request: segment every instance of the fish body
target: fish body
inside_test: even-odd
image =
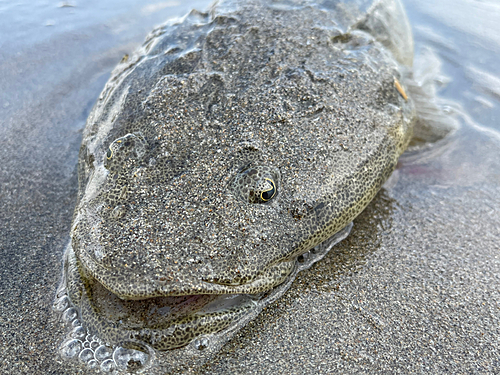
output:
[[[61,312],[71,308],[81,335],[63,344],[63,356],[82,355],[85,340],[96,340],[111,351],[123,350],[131,361],[121,365],[113,358],[114,366],[143,365],[152,352],[179,348],[203,337],[218,334],[243,321],[280,286],[289,285],[306,256],[346,235],[353,219],[366,207],[393,171],[412,134],[415,112],[412,100],[405,95],[402,67],[411,65],[413,49],[409,27],[398,1],[250,1],[216,2],[207,14],[193,11],[188,16],[155,29],[138,52],[117,66],[89,117],[83,135],[78,167],[79,191],[71,233],[71,241],[66,252],[63,280],[55,304]],[[87,362],[102,365],[94,353]]]

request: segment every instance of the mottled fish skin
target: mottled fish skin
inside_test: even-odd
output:
[[[71,233],[71,245],[66,256],[65,283],[72,304],[80,309],[85,328],[113,343],[129,339],[139,340],[160,350],[184,346],[200,334],[219,331],[244,315],[252,303],[204,314],[203,319],[186,313],[153,324],[137,316],[137,324],[119,326],[111,308],[102,306],[101,299],[115,300],[123,306],[147,299],[169,303],[194,296],[207,305],[212,295],[229,294],[257,295],[268,291],[285,281],[295,266],[297,257],[326,240],[345,227],[366,207],[392,172],[412,133],[415,113],[411,98],[403,98],[404,82],[400,69],[402,63],[411,64],[411,35],[399,2],[335,1],[250,1],[225,1],[213,6],[209,13],[192,12],[179,22],[172,22],[153,31],[140,51],[117,66],[86,123],[78,166],[79,195]],[[399,32],[396,40],[384,30],[392,21]]]

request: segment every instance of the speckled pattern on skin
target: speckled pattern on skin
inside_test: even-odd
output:
[[[232,1],[214,6],[209,13],[192,12],[180,22],[172,22],[153,31],[140,51],[117,66],[86,123],[79,161],[79,194],[65,266],[65,289],[73,306],[80,310],[83,327],[113,346],[125,338],[141,340],[161,351],[185,345],[202,333],[218,332],[245,314],[250,302],[217,311],[203,311],[214,295],[259,295],[284,282],[295,266],[296,258],[327,239],[349,224],[369,203],[395,167],[410,138],[415,115],[411,99],[405,100],[394,84],[398,81],[405,87],[398,65],[412,60],[391,37],[356,6],[366,3],[358,0],[351,3],[297,1],[292,2]],[[201,302],[157,322],[124,314],[125,324],[116,315],[124,311],[129,300],[147,305],[151,299],[163,307],[189,297]],[[100,300],[114,300],[121,308],[102,307]],[[412,40],[408,28],[403,27],[407,40]]]

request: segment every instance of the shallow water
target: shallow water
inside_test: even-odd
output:
[[[201,369],[193,370],[202,373],[270,373],[281,370],[288,373],[373,372],[465,372],[500,373],[500,200],[500,67],[497,62],[500,49],[500,6],[493,1],[443,0],[439,2],[408,0],[404,3],[414,31],[416,51],[416,73],[432,77],[439,99],[437,103],[460,128],[450,137],[426,150],[405,154],[396,172],[369,207],[356,220],[351,235],[319,263],[300,275],[285,296],[270,306],[243,330]],[[123,55],[134,50],[153,26],[172,16],[181,16],[193,7],[203,9],[209,1],[114,2],[0,1],[0,145],[0,298],[0,373],[22,374],[47,372],[57,374],[86,373],[81,367],[62,361],[55,353],[65,331],[50,308],[60,276],[62,252],[67,241],[76,192],[76,159],[85,119],[111,71]]]

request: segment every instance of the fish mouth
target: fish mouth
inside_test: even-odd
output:
[[[89,334],[95,336],[108,343],[129,342],[142,342],[158,351],[164,351],[185,346],[198,336],[216,333],[222,330],[254,308],[258,302],[267,292],[254,294],[234,293],[222,293],[171,295],[143,298],[136,296],[124,298],[110,290],[96,278],[86,272],[78,260],[70,244],[67,250],[64,273],[66,288],[66,294],[74,307],[78,310],[83,326]],[[287,275],[293,270],[294,262],[289,262]]]
[[[208,335],[218,333],[242,317],[250,310],[254,309],[264,293],[256,294],[199,294],[176,296],[168,296],[129,300],[121,299],[103,286],[96,279],[87,281],[85,295],[82,299],[81,312],[83,322],[95,322],[92,327],[97,337],[105,337],[110,341],[136,341],[143,342],[159,351],[170,350],[185,346],[201,335]]]
[[[163,296],[140,299],[124,299],[113,293],[95,278],[85,273],[69,243],[65,255],[63,279],[57,293],[53,309],[60,313],[70,330],[60,349],[61,356],[66,359],[77,359],[91,368],[99,368],[103,371],[118,370],[140,372],[148,368],[154,361],[155,356],[175,349],[201,353],[206,352],[215,353],[236,331],[258,315],[263,308],[281,296],[290,286],[299,271],[308,267],[323,257],[332,246],[347,236],[352,226],[351,224],[311,251],[290,262],[293,266],[284,281],[264,292],[254,294],[236,293],[208,294],[192,294],[173,296]]]
[[[97,368],[105,372],[116,370],[140,372],[150,366],[157,351],[162,352],[191,345],[200,352],[212,344],[208,339],[235,324],[243,321],[245,316],[251,316],[253,311],[260,311],[259,302],[268,293],[250,294],[198,294],[175,296],[164,296],[141,299],[123,299],[109,290],[95,278],[87,274],[81,266],[70,243],[66,249],[63,273],[63,279],[57,293],[53,308],[56,312],[60,313],[63,321],[67,324],[69,331],[59,350],[63,359],[75,359],[91,368]]]

